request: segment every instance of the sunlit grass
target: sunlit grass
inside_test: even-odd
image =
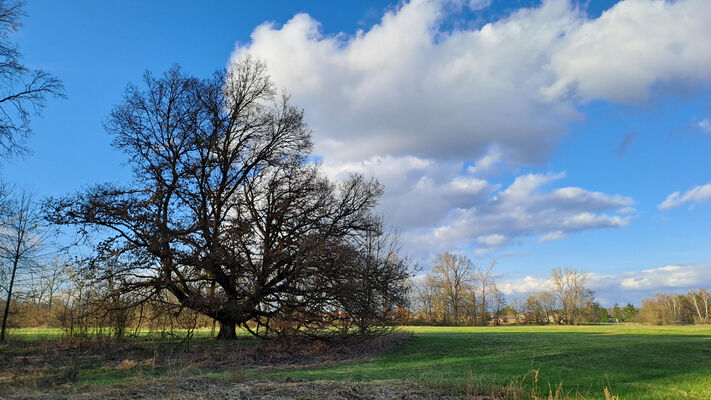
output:
[[[440,387],[461,388],[469,385],[488,386],[505,386],[522,379],[531,371],[539,371],[539,389],[544,391],[562,384],[566,393],[572,396],[580,393],[588,398],[603,398],[603,388],[607,387],[624,399],[665,399],[684,398],[711,399],[711,326],[681,326],[599,325],[590,326],[426,327],[405,327],[404,330],[415,333],[416,338],[388,354],[366,361],[323,368],[281,372],[295,378],[314,380],[323,379],[342,379],[365,380],[398,379],[413,380]],[[534,383],[530,379],[523,382],[524,387],[529,387]]]
[[[51,340],[64,338],[68,336],[67,330],[59,328],[12,328],[7,331],[8,340],[15,340],[28,341],[35,340]],[[142,328],[137,331],[130,329],[126,330],[124,335],[125,339],[138,339],[161,338],[171,337],[178,338],[182,338],[186,336],[189,330],[184,329],[179,329],[162,331],[154,329]],[[192,338],[199,339],[206,338],[210,338],[216,335],[217,331],[213,332],[211,328],[199,328],[191,331]],[[110,337],[112,334],[112,330],[107,328],[101,329],[88,329],[88,335],[90,338],[103,337]],[[237,335],[249,335],[248,331],[237,329]]]

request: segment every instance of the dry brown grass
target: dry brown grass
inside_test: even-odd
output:
[[[164,380],[140,384],[122,384],[109,387],[88,387],[82,388],[60,387],[51,393],[34,391],[23,388],[17,388],[7,394],[9,399],[72,399],[81,400],[96,399],[100,400],[121,398],[132,399],[173,399],[177,400],[188,399],[232,399],[275,400],[284,399],[355,400],[384,400],[389,399],[412,400],[450,400],[459,399],[486,400],[493,399],[485,396],[467,396],[463,397],[447,396],[430,388],[423,387],[415,383],[407,381],[379,381],[362,383],[325,381],[299,382],[288,380],[277,382],[261,382],[229,383],[222,381],[204,379],[196,380]]]
[[[412,337],[408,334],[396,334],[373,339],[366,343],[353,342],[327,343],[310,341],[290,342],[239,340],[229,343],[206,340],[193,342],[189,348],[168,342],[127,341],[119,342],[100,340],[78,342],[69,340],[49,341],[15,342],[0,349],[0,398],[98,398],[136,391],[134,398],[165,398],[158,394],[165,390],[167,398],[223,398],[226,393],[236,393],[234,398],[261,398],[248,396],[244,393],[277,393],[272,398],[287,398],[284,391],[306,391],[323,390],[328,386],[340,387],[344,394],[360,390],[375,395],[387,385],[379,384],[359,384],[287,382],[233,383],[243,379],[244,370],[281,369],[296,367],[316,367],[362,360],[384,352]],[[130,384],[87,386],[77,381],[79,371],[104,371],[109,374],[128,370],[133,376]],[[190,379],[197,370],[201,374],[227,372],[233,382],[229,385],[217,381],[206,383]],[[159,371],[163,371],[162,380],[157,380],[149,372],[145,375],[140,371]],[[395,387],[404,387],[402,382]]]
[[[511,400],[585,400],[586,396],[579,394],[571,394],[565,392],[562,382],[554,386],[550,386],[541,390],[539,382],[539,370],[531,370],[520,379],[514,379],[509,385],[502,387],[500,391],[496,393],[495,398]],[[621,400],[618,396],[613,395],[611,389],[604,387],[604,394],[605,400]],[[524,383],[528,380],[531,384],[528,388]]]

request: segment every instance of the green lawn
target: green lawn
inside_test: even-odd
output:
[[[50,340],[62,338],[66,336],[66,332],[60,328],[12,328],[8,329],[8,340],[15,341]],[[193,337],[197,339],[204,338],[209,338],[213,336],[213,331],[209,328],[202,328],[193,330]],[[140,328],[137,335],[139,339],[146,339],[150,336],[156,338],[160,336],[160,331]],[[172,331],[176,337],[183,337],[187,331],[183,329],[177,329]],[[101,331],[101,335],[105,337],[110,336],[111,330],[106,328]],[[129,329],[125,332],[127,337],[133,337],[134,333],[134,329]],[[97,332],[94,328],[88,332],[90,336],[95,336]],[[238,334],[249,335],[247,331],[238,331]]]
[[[590,398],[603,398],[603,387],[611,388],[613,394],[623,399],[711,399],[711,326],[673,326],[600,325],[565,327],[560,326],[464,327],[406,327],[402,329],[415,333],[415,338],[387,354],[367,360],[318,368],[292,368],[280,370],[241,371],[248,377],[289,377],[308,380],[349,380],[360,381],[397,379],[412,380],[456,392],[470,385],[483,388],[508,385],[516,381],[529,390],[533,384],[532,371],[538,371],[538,389],[543,393],[561,384],[567,394],[573,398],[580,395]],[[78,384],[107,384],[116,379],[125,380],[145,372],[138,369],[117,371],[106,369],[100,371],[82,370]],[[61,333],[47,330],[17,330],[10,337],[47,338]],[[213,371],[190,371],[191,376],[221,376]],[[210,330],[199,332],[196,336],[207,336]],[[222,374],[227,379],[235,371]],[[159,374],[171,375],[168,370]]]
[[[566,327],[551,326],[537,327],[406,327],[417,337],[393,352],[368,361],[325,368],[284,372],[290,376],[303,379],[360,380],[400,379],[423,381],[437,386],[458,388],[470,384],[482,386],[493,385],[506,385],[513,380],[521,380],[530,371],[539,370],[539,391],[562,384],[568,395],[579,393],[591,398],[603,397],[603,386],[611,388],[613,393],[624,399],[711,399],[711,326],[679,326],[665,327],[601,325]],[[529,388],[533,382],[528,376],[524,383]]]

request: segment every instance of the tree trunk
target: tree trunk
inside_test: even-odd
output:
[[[232,321],[220,321],[220,328],[217,337],[218,340],[233,340],[237,338],[236,331],[236,322]]]
[[[16,256],[13,261],[13,267],[9,286],[2,321],[2,325],[0,329],[0,343],[4,343],[6,339],[6,327],[9,311],[14,282],[19,260],[20,259]]]

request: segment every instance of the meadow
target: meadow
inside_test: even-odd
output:
[[[413,337],[383,353],[359,357],[347,357],[329,362],[248,365],[240,368],[212,368],[193,359],[189,362],[148,367],[140,362],[122,361],[112,367],[84,361],[70,384],[74,388],[107,386],[149,379],[153,381],[175,378],[177,368],[181,378],[246,381],[268,379],[276,382],[311,381],[333,381],[364,382],[393,380],[408,381],[448,394],[503,394],[530,395],[532,389],[542,396],[558,392],[558,398],[604,398],[604,388],[621,399],[711,399],[711,326],[592,325],[587,326],[428,327],[403,327],[401,331],[413,333]],[[0,350],[0,364],[12,358],[13,344],[60,340],[61,331],[30,329],[11,332],[13,342]],[[208,338],[210,331],[200,331],[190,352],[197,353],[209,348],[218,348],[218,354],[226,354],[226,349],[237,344],[215,342]],[[152,344],[138,340],[136,345],[145,347],[142,357],[174,347],[163,343],[160,351]],[[258,340],[246,338],[238,341],[239,346],[262,346]],[[123,352],[121,356],[131,357],[130,353]]]

